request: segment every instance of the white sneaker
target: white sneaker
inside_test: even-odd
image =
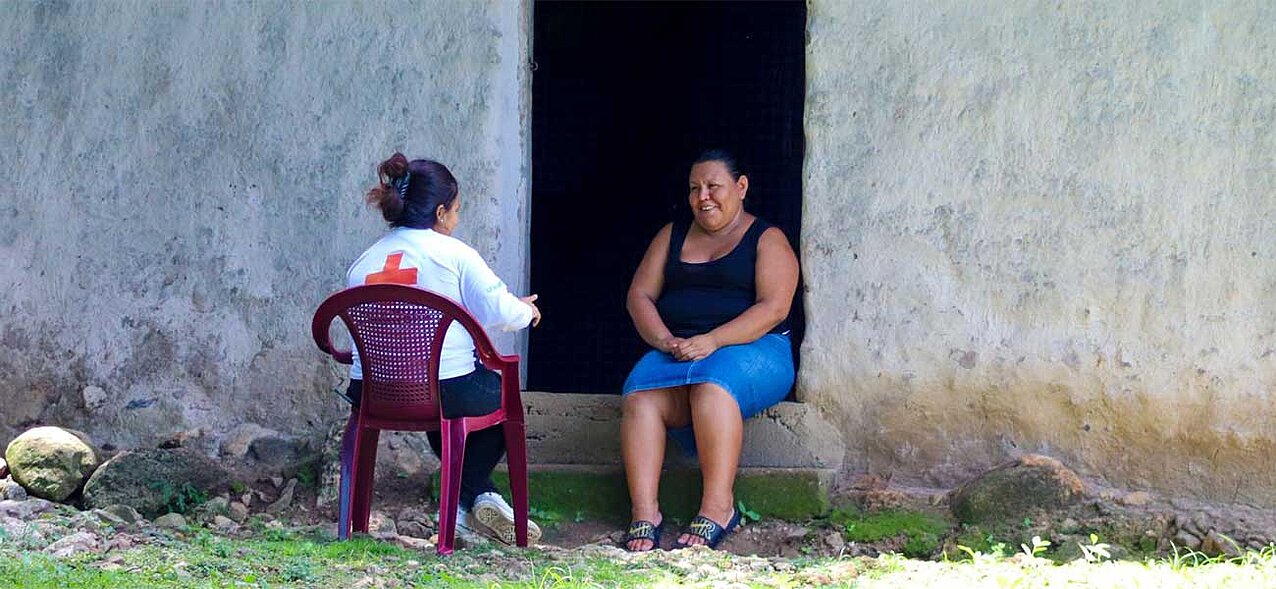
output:
[[[471,513],[472,517],[467,521],[472,528],[485,527],[494,537],[507,544],[514,545],[516,540],[514,511],[498,493],[488,492],[479,495],[475,500]],[[528,544],[536,543],[541,538],[541,531],[538,525],[529,518],[528,525]]]
[[[477,521],[473,519],[471,512],[458,507],[456,514],[456,518],[455,537],[462,542],[470,545],[477,544],[481,545],[487,543],[485,532],[481,532],[475,528]]]

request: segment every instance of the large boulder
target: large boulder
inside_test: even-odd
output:
[[[1055,459],[1040,455],[1028,454],[994,467],[957,488],[950,495],[951,509],[956,518],[963,523],[978,524],[1019,520],[1035,510],[1052,510],[1075,504],[1085,496],[1085,484],[1074,472]]]
[[[114,505],[125,505],[133,508],[148,518],[171,512],[184,512],[220,492],[227,484],[228,472],[206,456],[184,448],[124,451],[102,465],[85,484],[84,503],[87,508],[104,508]]]
[[[63,501],[75,493],[99,464],[97,453],[83,434],[57,427],[44,426],[31,429],[11,441],[5,452],[5,457],[14,480],[34,496],[58,502]]]

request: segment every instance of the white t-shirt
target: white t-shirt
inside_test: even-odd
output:
[[[347,274],[347,287],[378,283],[390,283],[412,285],[440,294],[457,302],[472,314],[486,330],[516,331],[529,325],[533,317],[532,308],[510,293],[506,286],[486,264],[476,250],[457,239],[428,229],[396,228],[372,245],[352,264]],[[473,340],[460,322],[452,322],[445,335],[440,360],[439,379],[454,378],[468,374],[475,369]],[[351,379],[362,379],[362,370],[357,351],[352,349],[354,357],[350,373]]]

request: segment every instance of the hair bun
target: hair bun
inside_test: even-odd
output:
[[[379,175],[381,176],[382,182],[387,182],[391,179],[402,177],[408,173],[409,167],[409,161],[401,152],[395,152],[391,157],[381,163],[378,168]]]

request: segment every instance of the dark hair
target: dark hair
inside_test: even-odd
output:
[[[710,162],[719,162],[724,165],[731,176],[733,180],[739,180],[740,176],[745,175],[745,171],[743,167],[732,153],[725,149],[716,148],[703,151],[692,164],[692,166],[703,163]]]
[[[458,195],[459,187],[455,178],[445,165],[432,160],[420,159],[410,161],[401,153],[396,152],[377,167],[379,183],[367,192],[365,199],[368,204],[377,207],[391,227],[406,227],[420,229],[431,229],[437,220],[436,211],[439,205],[450,208]],[[398,187],[406,175],[407,189],[401,194]]]

